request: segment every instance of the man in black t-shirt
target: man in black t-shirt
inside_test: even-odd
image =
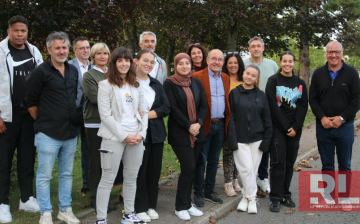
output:
[[[17,170],[21,197],[19,209],[27,211],[38,212],[39,208],[38,202],[34,196],[33,188],[34,170],[35,154],[33,120],[24,104],[24,99],[26,92],[25,79],[34,68],[43,62],[42,56],[37,48],[27,42],[28,24],[26,18],[19,16],[14,16],[8,22],[8,37],[0,42],[0,126],[0,223],[12,222],[9,204],[10,178],[10,174],[14,152],[17,148]]]

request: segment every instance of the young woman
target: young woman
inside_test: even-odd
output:
[[[163,87],[159,81],[151,77],[149,74],[153,68],[156,59],[153,53],[148,50],[141,50],[136,56],[135,60],[136,66],[136,77],[143,91],[146,104],[146,110],[149,111],[148,116],[149,121],[148,122],[147,137],[144,143],[145,147],[141,168],[140,168],[137,180],[137,187],[135,203],[135,209],[137,217],[146,222],[149,222],[153,219],[159,219],[159,216],[156,210],[158,194],[158,183],[161,173],[163,150],[164,142],[166,139],[166,131],[163,119],[165,117],[170,113],[170,104],[166,95]]]
[[[229,101],[231,112],[231,116],[228,127],[229,149],[233,151],[234,160],[242,181],[243,181],[243,197],[238,206],[237,209],[241,211],[246,211],[249,213],[257,213],[257,201],[256,197],[257,189],[256,177],[258,168],[262,157],[262,153],[268,151],[271,139],[272,132],[271,117],[266,96],[257,86],[260,75],[260,71],[258,67],[254,65],[249,65],[243,73],[243,84],[238,86],[230,92]]]
[[[207,104],[204,90],[200,81],[191,77],[191,59],[186,53],[179,53],[174,60],[175,75],[173,75],[164,82],[164,88],[171,105],[171,110],[168,121],[168,142],[172,147],[180,163],[181,169],[181,173],[179,178],[175,206],[175,213],[181,220],[190,220],[190,215],[195,216],[201,216],[204,214],[192,205],[191,200],[191,191],[194,178],[195,168],[201,147],[201,143],[205,140],[205,138],[202,126],[207,112]]]
[[[238,182],[238,172],[236,168],[232,151],[228,147],[228,139],[226,138],[223,145],[223,159],[224,179],[225,185],[224,183],[225,192],[229,197],[236,196],[236,192],[240,192],[241,188]],[[239,85],[243,83],[243,79],[242,77],[244,70],[244,64],[238,52],[228,52],[225,58],[224,74],[225,72],[230,78],[230,91]]]
[[[198,43],[197,43],[189,45],[187,50],[187,54],[190,56],[191,60],[191,64],[192,72],[196,72],[206,68],[207,66],[206,60],[207,56],[207,50],[202,46]]]
[[[134,206],[136,190],[136,183],[137,177],[142,161],[144,151],[143,142],[145,138],[148,124],[148,113],[146,109],[146,102],[141,88],[136,80],[136,76],[133,67],[133,60],[130,51],[123,47],[119,47],[112,52],[106,79],[99,83],[98,101],[98,105],[101,122],[98,134],[102,139],[100,150],[102,174],[97,193],[97,223],[106,224],[107,208],[112,187],[118,171],[121,159],[123,161],[124,167],[123,173],[124,181],[123,185],[124,211],[121,223],[145,223],[134,214],[135,210]]]
[[[269,105],[271,112],[273,124],[273,134],[270,149],[270,177],[271,191],[269,196],[271,201],[270,206],[270,211],[275,212],[280,212],[280,203],[288,207],[295,207],[295,203],[291,199],[290,185],[293,173],[293,168],[297,155],[299,147],[299,141],[301,136],[303,123],[308,109],[308,102],[306,86],[304,81],[298,77],[294,75],[293,70],[295,63],[295,57],[292,52],[286,51],[280,55],[280,67],[279,72],[269,78],[266,87],[266,94],[269,101]]]

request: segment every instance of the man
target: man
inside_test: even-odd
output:
[[[58,158],[59,184],[59,213],[57,218],[68,223],[81,223],[73,214],[71,206],[71,196],[73,173],[73,166],[77,143],[77,136],[78,130],[76,107],[76,98],[78,82],[78,72],[76,68],[66,62],[69,52],[70,42],[67,34],[63,32],[53,32],[46,38],[46,46],[51,58],[32,71],[27,80],[28,93],[27,94],[27,104],[29,112],[34,119],[35,143],[38,153],[38,166],[36,178],[36,185],[41,217],[39,224],[52,223],[52,208],[50,200],[50,181],[52,177],[52,171],[56,158]]]
[[[78,82],[77,97],[76,104],[77,110],[84,110],[84,105],[85,107],[83,96],[82,84],[82,80],[84,73],[92,68],[92,66],[89,60],[90,52],[90,45],[88,39],[85,37],[77,37],[73,42],[73,51],[75,54],[75,58],[69,61],[68,63],[73,65],[77,68],[78,72]],[[84,124],[80,123],[78,127],[78,134],[81,138],[81,159],[82,175],[83,183],[81,193],[85,194],[90,191],[89,174],[89,156],[88,145],[86,137]],[[81,112],[81,120],[83,120],[83,115]]]
[[[15,148],[17,151],[17,171],[21,196],[19,209],[27,211],[38,212],[39,208],[37,201],[33,196],[34,165],[36,150],[34,144],[34,137],[33,120],[24,104],[24,99],[26,92],[25,79],[32,70],[43,62],[42,57],[38,49],[27,41],[28,29],[28,20],[22,16],[13,16],[8,22],[8,37],[0,42],[0,142],[0,223],[12,222],[12,218],[9,205],[10,175]]]
[[[140,36],[139,43],[140,48],[143,50],[145,49],[150,51],[153,52],[156,58],[155,63],[153,70],[149,73],[150,76],[156,79],[162,84],[163,84],[167,77],[167,72],[166,65],[165,61],[156,54],[154,53],[157,42],[156,35],[152,32],[148,31],[144,31]]]
[[[263,40],[259,37],[255,36],[248,41],[249,46],[248,49],[251,54],[250,58],[244,60],[245,69],[248,65],[253,64],[259,67],[260,71],[260,86],[259,86],[262,91],[265,91],[266,84],[269,77],[275,74],[278,70],[278,66],[273,60],[263,57],[264,45]],[[264,152],[262,158],[258,171],[257,183],[261,190],[266,193],[270,193],[270,186],[268,177],[269,157],[270,151]]]
[[[191,75],[200,80],[204,88],[208,105],[208,109],[203,128],[206,138],[202,146],[201,152],[196,166],[194,182],[194,202],[197,206],[202,207],[204,206],[204,199],[213,203],[223,203],[222,199],[219,198],[214,191],[214,189],[219,158],[225,135],[227,134],[227,127],[230,117],[230,109],[228,100],[230,85],[230,81],[229,76],[221,72],[222,67],[224,63],[224,56],[223,52],[217,49],[213,49],[208,53],[207,62],[208,67]],[[207,161],[206,172],[205,187],[204,182],[205,165]]]

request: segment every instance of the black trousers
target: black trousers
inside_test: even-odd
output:
[[[302,132],[297,133],[295,137],[291,137],[287,136],[284,132],[280,131],[276,126],[273,126],[273,134],[271,143],[270,148],[270,181],[271,191],[269,196],[271,200],[281,200],[285,197],[291,197],[290,186],[293,174],[293,167],[296,160],[299,148],[299,143]]]
[[[11,167],[15,149],[17,150],[17,168],[18,182],[20,190],[22,203],[28,201],[29,197],[34,195],[33,188],[34,168],[36,149],[34,145],[34,138],[33,119],[29,114],[22,116],[18,116],[14,115],[12,123],[6,122],[5,123],[7,129],[6,133],[0,134],[0,204],[9,204],[10,178]]]
[[[194,149],[189,146],[172,146],[173,149],[176,155],[179,160],[181,169],[181,173],[179,177],[176,198],[175,207],[176,211],[186,210],[191,207],[191,195],[192,187],[194,180],[195,173],[195,169],[201,148],[201,144],[195,144]]]
[[[139,171],[137,181],[137,188],[135,202],[135,211],[138,213],[145,212],[149,210],[149,208],[156,209],[158,196],[158,184],[161,173],[164,142],[160,143],[153,143],[145,144],[145,149],[142,164]]]

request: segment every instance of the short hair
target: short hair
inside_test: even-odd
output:
[[[91,64],[95,65],[95,61],[94,58],[96,53],[104,49],[108,52],[109,56],[108,61],[109,63],[110,57],[110,51],[108,47],[105,43],[101,42],[94,44],[91,48],[90,52],[90,56]]]
[[[11,17],[8,21],[8,28],[10,28],[13,24],[18,23],[22,23],[26,25],[27,28],[28,26],[28,20],[24,17],[20,15],[18,15]]]
[[[208,53],[207,58],[210,58],[210,55],[212,51],[217,50],[218,50],[223,53],[220,49],[211,49]],[[224,53],[223,55],[223,59],[225,59]]]
[[[89,42],[88,38],[87,38],[83,36],[80,36],[78,37],[73,40],[73,46],[75,49],[75,46],[78,41],[88,41]]]
[[[341,49],[341,51],[343,51],[343,47],[341,43],[335,40],[331,40],[333,41],[329,41],[326,46],[325,49],[326,52],[327,50],[327,48],[329,44],[334,42],[339,44]]]
[[[140,43],[142,43],[143,39],[145,35],[152,35],[153,36],[155,40],[155,45],[157,43],[157,39],[155,33],[154,33],[150,31],[145,31],[140,35],[139,42]]]
[[[188,47],[186,52],[190,57],[191,59],[191,52],[194,47],[195,47],[201,50],[201,51],[203,55],[203,59],[201,63],[201,69],[205,69],[207,66],[206,60],[208,53],[205,47],[204,47],[198,43],[194,43],[196,44],[190,44],[189,47]],[[191,60],[192,67],[194,68],[195,66]]]
[[[233,52],[231,53],[227,53],[225,59],[223,67],[223,72],[228,75],[230,76],[229,72],[227,68],[227,64],[228,60],[232,57],[235,57],[237,60],[239,68],[237,73],[238,79],[239,81],[243,81],[243,73],[245,69],[245,66],[243,61],[238,52]]]
[[[257,40],[261,41],[261,42],[264,47],[264,43],[263,39],[258,36],[255,36],[248,41],[248,45],[250,46],[251,42]]]
[[[70,42],[68,34],[62,31],[55,31],[48,35],[48,36],[46,40],[46,46],[47,48],[51,48],[52,46],[52,41],[55,40],[64,40],[70,49]]]

